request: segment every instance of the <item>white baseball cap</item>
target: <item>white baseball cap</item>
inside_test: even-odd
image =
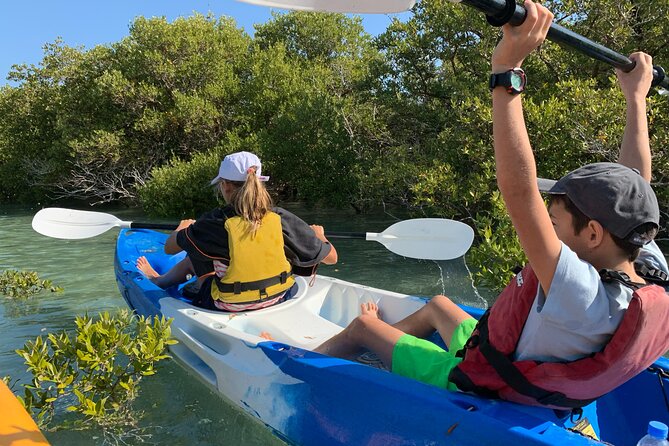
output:
[[[261,161],[255,154],[243,151],[227,155],[220,164],[218,175],[209,184],[214,185],[223,180],[239,182],[246,181],[248,170],[255,165],[256,168],[256,175],[260,181],[265,181],[269,180],[269,176],[261,176]]]

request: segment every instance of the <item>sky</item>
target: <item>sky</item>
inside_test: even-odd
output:
[[[60,36],[67,46],[83,46],[88,49],[100,44],[109,44],[120,40],[128,34],[129,26],[135,17],[140,16],[149,17],[164,16],[171,21],[180,16],[189,16],[196,12],[205,14],[211,12],[216,16],[226,15],[236,19],[238,26],[253,34],[253,24],[263,23],[271,17],[271,9],[231,0],[108,0],[104,1],[86,0],[0,0],[0,85],[10,84],[6,79],[12,65],[24,63],[29,64],[37,64],[43,58],[43,45],[54,41]],[[363,15],[363,23],[367,32],[374,35],[384,32],[394,15],[378,15]],[[398,16],[404,19],[408,12]]]

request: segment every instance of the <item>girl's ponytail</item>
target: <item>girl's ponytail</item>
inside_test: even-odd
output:
[[[247,175],[246,179],[233,193],[231,199],[231,204],[235,207],[235,212],[245,220],[249,225],[249,233],[253,236],[261,224],[262,220],[272,207],[272,200],[264,185],[256,176],[257,166],[252,166],[247,171]]]

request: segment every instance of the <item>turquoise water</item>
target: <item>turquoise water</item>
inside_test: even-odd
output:
[[[71,328],[74,317],[82,313],[96,314],[101,311],[115,311],[126,306],[116,287],[113,270],[114,243],[117,232],[113,230],[91,239],[71,241],[51,239],[35,233],[29,224],[35,211],[13,208],[0,208],[0,269],[35,270],[43,278],[52,280],[66,291],[58,294],[45,293],[26,301],[17,302],[0,297],[0,376],[10,375],[24,383],[29,379],[22,361],[14,352],[28,340],[45,333]],[[168,361],[160,369],[157,375],[144,380],[136,408],[145,413],[140,424],[150,436],[148,443],[178,445],[270,445],[283,443],[266,428],[211,391],[176,363]],[[354,282],[404,293],[430,296],[444,292],[455,300],[473,306],[484,307],[491,294],[473,288],[464,258],[445,262],[423,261],[403,258],[391,253],[378,243],[359,240],[336,240],[340,260],[337,265],[319,268],[319,273]],[[328,231],[379,232],[398,220],[393,215],[385,214],[359,216],[350,211],[310,210],[296,205],[283,205],[310,223],[322,224]],[[88,445],[103,444],[99,431],[64,431],[46,433],[47,439],[55,445]],[[113,214],[124,220],[141,220],[141,214],[130,210],[113,210]]]

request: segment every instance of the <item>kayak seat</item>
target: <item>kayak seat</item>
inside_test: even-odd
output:
[[[367,302],[372,302],[377,301],[370,293],[363,289],[359,289],[347,287],[342,287],[334,283],[323,300],[319,312],[319,316],[339,326],[343,329],[345,327],[360,314],[360,304]]]
[[[297,283],[299,289],[295,298],[276,306],[261,310],[249,312],[232,317],[228,323],[229,326],[248,334],[258,336],[263,332],[269,333],[274,340],[297,347],[311,350],[340,332],[355,318],[360,314],[360,305],[365,302],[378,302],[384,315],[384,298],[366,287],[351,287],[336,281],[321,281],[310,287],[303,278],[297,277]]]
[[[274,340],[305,349],[312,350],[340,332],[360,314],[360,305],[366,302],[377,302],[383,319],[393,323],[403,318],[409,306],[412,313],[425,304],[424,299],[410,297],[397,306],[394,300],[365,286],[352,287],[347,282],[337,281],[320,281],[310,287],[303,278],[297,278],[299,290],[295,298],[274,308],[260,311],[257,315],[264,314],[260,326],[254,326],[259,321],[254,314],[248,314],[246,331],[248,334],[252,324],[256,335],[263,331],[271,334]]]
[[[256,314],[249,314],[245,317],[236,317],[227,325],[249,334],[259,336],[263,332],[269,333],[274,341],[309,350],[313,349],[341,331],[341,327],[300,308],[294,308],[290,311],[273,314],[269,317],[260,317]]]
[[[381,294],[370,288],[363,286],[352,287],[347,283],[339,284],[335,282],[331,286],[327,293],[322,300],[318,313],[321,317],[334,323],[343,328],[352,322],[360,313],[360,305],[367,302],[374,302],[379,306],[380,316],[383,320],[391,324],[395,323],[424,306],[427,300],[423,298],[412,296],[404,296],[400,299],[395,298],[394,293]]]

